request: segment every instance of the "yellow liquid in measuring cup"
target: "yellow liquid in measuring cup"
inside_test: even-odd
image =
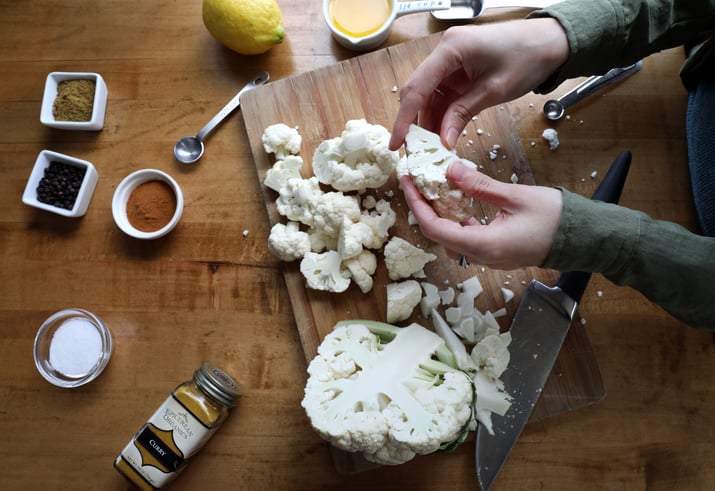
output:
[[[333,23],[337,29],[350,36],[357,37],[364,37],[377,31],[382,27],[389,17],[391,8],[389,0],[332,0],[330,7],[330,13]]]

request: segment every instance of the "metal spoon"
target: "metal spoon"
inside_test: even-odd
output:
[[[642,66],[642,60],[632,65],[624,68],[616,68],[609,70],[605,75],[594,76],[590,77],[582,83],[556,100],[547,100],[544,106],[543,111],[547,119],[553,120],[557,120],[561,118],[567,108],[582,100],[586,97],[607,86],[617,81],[638,71]]]
[[[430,13],[435,19],[446,21],[462,21],[475,19],[481,15],[483,11],[489,8],[545,8],[561,0],[451,0],[451,8],[444,10],[435,10]]]
[[[269,79],[269,75],[267,71],[263,71],[257,75],[246,85],[198,132],[196,136],[187,136],[180,139],[174,146],[174,156],[180,162],[188,164],[197,162],[202,156],[204,152],[204,145],[203,141],[216,126],[220,123],[240,105],[240,98],[243,93],[266,83]]]

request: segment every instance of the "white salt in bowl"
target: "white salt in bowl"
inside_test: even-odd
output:
[[[157,169],[141,169],[130,174],[123,179],[117,187],[114,193],[112,203],[112,212],[114,221],[118,228],[128,235],[138,239],[156,239],[169,233],[178,223],[182,215],[184,203],[183,194],[179,184],[169,174]],[[131,195],[140,185],[152,181],[161,181],[165,183],[173,190],[176,200],[176,207],[173,215],[167,224],[158,230],[150,231],[144,231],[133,226],[129,219],[127,211],[127,203]]]
[[[105,117],[108,94],[106,83],[100,74],[91,72],[52,72],[47,75],[43,96],[41,108],[40,121],[43,125],[57,129],[72,130],[99,131],[103,128]],[[56,120],[53,114],[53,106],[58,93],[58,85],[63,81],[81,79],[91,80],[95,82],[95,93],[93,102],[91,119],[87,121],[64,121]]]
[[[49,317],[41,326],[36,335],[34,345],[34,358],[37,369],[48,382],[58,387],[71,388],[82,386],[96,379],[107,365],[112,355],[113,343],[110,331],[101,319],[86,310],[75,308],[69,308],[58,312]]]

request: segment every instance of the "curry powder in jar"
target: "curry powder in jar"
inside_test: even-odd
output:
[[[180,384],[156,411],[115,459],[114,466],[122,475],[139,488],[147,490],[158,489],[172,480],[185,467],[192,456],[197,453],[218,429],[228,416],[230,409],[236,406],[240,397],[240,391],[235,381],[222,370],[204,363],[199,369],[194,372],[192,380]]]

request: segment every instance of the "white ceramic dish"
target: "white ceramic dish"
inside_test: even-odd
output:
[[[323,13],[324,19],[330,30],[334,38],[341,46],[354,51],[369,51],[377,48],[385,42],[389,36],[393,24],[397,18],[407,14],[440,10],[449,9],[451,4],[449,0],[419,0],[409,1],[387,0],[390,4],[389,15],[380,28],[370,34],[358,37],[350,35],[338,28],[333,20],[331,13],[331,5],[334,0],[323,0]]]
[[[37,369],[47,381],[59,387],[72,388],[86,384],[97,378],[107,365],[112,355],[113,343],[110,331],[100,318],[86,310],[73,308],[60,311],[49,317],[41,326],[36,335],[34,345],[34,358]]]
[[[115,223],[123,232],[132,237],[140,239],[156,239],[169,233],[178,223],[182,215],[184,202],[183,194],[179,185],[169,174],[157,169],[143,169],[131,173],[120,182],[114,193],[112,203],[112,212]],[[140,185],[147,182],[156,180],[166,182],[173,189],[176,199],[176,206],[174,214],[168,223],[158,230],[149,232],[137,229],[131,223],[127,214],[127,203],[132,192]]]
[[[41,109],[40,120],[43,125],[59,129],[68,130],[82,130],[97,131],[102,129],[104,124],[106,109],[108,92],[106,84],[102,76],[96,73],[88,72],[51,72],[47,77],[44,90]],[[92,115],[90,120],[77,122],[73,121],[59,121],[54,118],[53,113],[53,108],[54,102],[57,96],[57,89],[60,82],[67,80],[77,80],[80,79],[95,80],[95,92],[92,111]]]
[[[86,213],[98,180],[98,175],[96,169],[90,162],[48,150],[42,150],[37,158],[25,188],[22,199],[23,203],[50,212],[69,217],[80,217]],[[48,203],[39,201],[37,189],[45,174],[45,170],[49,168],[52,162],[56,162],[81,169],[85,169],[85,174],[72,208],[68,209]]]

